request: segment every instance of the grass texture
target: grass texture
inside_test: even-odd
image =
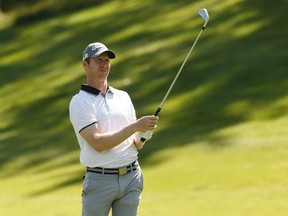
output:
[[[288,163],[288,129],[287,60],[288,32],[285,21],[287,1],[283,0],[278,2],[237,0],[225,1],[214,0],[192,1],[159,1],[121,0],[103,2],[99,5],[24,22],[15,22],[7,15],[1,14],[0,19],[4,22],[0,29],[0,169],[0,215],[11,216],[26,216],[37,215],[46,216],[81,215],[81,181],[84,170],[79,163],[79,148],[68,118],[68,105],[72,95],[78,92],[81,83],[86,83],[85,75],[81,67],[81,52],[89,42],[101,41],[118,54],[112,62],[110,85],[128,91],[134,103],[138,116],[154,113],[162,99],[203,24],[203,20],[196,12],[205,6],[210,14],[210,20],[173,89],[160,114],[160,121],[152,139],[138,155],[145,176],[145,187],[139,212],[140,216],[152,215],[243,216],[286,216],[288,212],[288,177],[287,173]]]

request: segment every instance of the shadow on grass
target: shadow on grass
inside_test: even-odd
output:
[[[258,0],[251,2],[242,2],[233,10],[217,14],[210,13],[211,19],[209,26],[197,45],[197,55],[193,56],[186,65],[167,102],[169,104],[178,104],[172,108],[165,104],[160,115],[159,129],[164,121],[165,130],[159,130],[147,146],[140,153],[140,158],[143,166],[151,166],[162,162],[163,158],[156,161],[150,159],[152,155],[164,149],[189,145],[198,140],[205,139],[212,133],[222,128],[228,127],[245,121],[251,113],[286,96],[287,82],[285,81],[287,69],[286,61],[287,57],[286,49],[288,41],[283,41],[287,33],[281,27],[286,12],[282,6],[273,4],[273,8]],[[97,40],[102,41],[115,51],[119,50],[119,56],[123,55],[125,60],[112,64],[111,82],[120,80],[131,73],[139,73],[139,77],[134,79],[130,85],[122,86],[131,96],[139,116],[154,113],[179,68],[182,60],[178,56],[185,56],[192,42],[190,38],[183,38],[177,45],[169,44],[160,48],[154,53],[149,53],[131,58],[126,53],[136,47],[148,45],[155,41],[162,41],[190,33],[188,28],[181,32],[183,26],[176,22],[174,28],[152,32],[140,24],[149,18],[146,16],[157,18],[161,7],[165,8],[165,13],[173,12],[176,8],[180,10],[191,4],[187,1],[175,2],[160,1],[153,7],[147,3],[137,7],[133,10],[117,10],[114,15],[108,14],[100,20],[91,20],[69,27],[59,24],[50,28],[47,33],[42,39],[49,42],[49,46],[36,52],[31,58],[22,60],[12,65],[1,65],[1,87],[20,80],[40,76],[38,72],[47,69],[52,62],[61,62],[60,73],[64,73],[68,76],[71,71],[64,71],[66,66],[80,61],[82,49],[90,42]],[[0,129],[2,135],[0,150],[0,176],[7,177],[15,174],[13,170],[8,171],[4,169],[11,161],[21,158],[25,159],[17,168],[17,173],[56,159],[63,154],[80,150],[68,118],[68,105],[71,97],[77,92],[79,87],[85,80],[84,76],[75,79],[71,82],[64,83],[47,96],[27,104],[23,107],[15,107],[11,111],[14,120],[6,127]],[[257,11],[256,15],[251,19],[235,23],[227,32],[219,32],[217,27],[247,11]],[[257,21],[266,23],[250,34],[239,37],[228,34],[249,23]],[[26,27],[22,26],[15,29],[8,29],[0,34],[1,42],[12,43],[20,39],[20,34]],[[143,27],[141,31],[121,39],[115,39],[110,42],[106,39],[126,28],[135,26]],[[75,177],[59,183],[53,187],[45,189],[34,194],[45,193],[80,182],[79,173],[75,173]],[[279,106],[273,109],[265,118],[277,118],[287,113],[284,107]],[[4,55],[12,54],[22,47],[28,46],[24,41],[12,46]],[[229,112],[229,107],[238,101],[243,101],[247,104],[246,108],[239,108]],[[63,41],[53,41],[53,36],[66,32],[71,35]],[[210,139],[211,148],[221,147],[221,139],[225,140],[225,137],[215,137],[215,142]],[[147,111],[146,106],[156,104],[155,110]],[[194,93],[201,88],[208,89],[197,94],[194,98]],[[39,83],[39,88],[34,91],[41,91],[41,86],[50,83]],[[121,17],[120,21],[115,23],[115,17]],[[73,159],[73,163],[78,163],[77,159]],[[28,45],[34,46],[31,40]],[[178,59],[171,65],[174,58]],[[142,71],[143,63],[146,69]],[[63,16],[63,21],[68,17]]]

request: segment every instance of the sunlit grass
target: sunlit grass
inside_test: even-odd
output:
[[[265,12],[243,0],[227,1],[174,2],[132,1],[110,1],[97,7],[93,7],[69,14],[64,14],[28,24],[18,25],[8,28],[12,23],[0,27],[1,31],[0,67],[1,71],[0,104],[0,154],[1,168],[0,215],[43,216],[65,215],[74,216],[81,214],[81,178],[85,170],[79,164],[79,148],[68,118],[68,106],[70,99],[79,89],[80,84],[86,81],[80,62],[82,49],[93,40],[103,41],[119,55],[112,62],[111,85],[129,91],[139,114],[153,114],[157,108],[200,29],[203,21],[197,14],[198,8],[207,7],[211,19],[160,114],[160,121],[152,139],[139,154],[145,178],[145,186],[139,216],[149,215],[246,216],[287,216],[287,185],[287,114],[286,49],[280,45],[277,32],[270,35],[267,29],[286,31],[273,23],[272,16],[267,17]],[[262,43],[273,40],[277,43]]]
[[[286,204],[288,200],[284,198],[288,189],[286,183],[286,171],[288,167],[287,159],[287,144],[279,137],[272,141],[278,148],[274,147],[260,139],[255,139],[248,145],[247,141],[236,136],[246,138],[252,135],[243,136],[242,132],[246,128],[260,128],[253,131],[255,137],[260,136],[265,133],[259,123],[256,127],[251,124],[241,125],[214,134],[214,136],[223,136],[230,133],[232,138],[229,142],[232,146],[222,149],[213,149],[205,140],[196,142],[192,145],[184,147],[178,147],[176,142],[174,148],[154,154],[150,160],[155,162],[154,167],[143,166],[146,183],[139,215],[173,215],[177,214],[188,215],[194,214],[203,215],[212,215],[216,213],[220,215],[242,215],[249,211],[251,215],[263,215],[268,216],[277,208],[277,215],[284,216],[287,212]],[[83,169],[77,164],[56,168],[57,164],[66,164],[71,158],[77,158],[77,152],[53,160],[48,164],[44,164],[28,170],[20,175],[5,180],[1,180],[2,192],[9,194],[1,203],[8,209],[7,214],[12,215],[19,213],[19,208],[23,216],[39,213],[44,208],[50,208],[42,215],[56,215],[60,214],[79,215],[80,209],[80,184],[67,187],[61,187],[56,191],[49,191],[50,187],[67,180],[72,177],[74,172],[78,172],[80,178]],[[151,142],[146,144],[146,148],[157,143]],[[13,185],[18,184],[16,195]],[[45,193],[38,193],[45,189],[49,190]],[[280,121],[276,121],[272,126],[278,125]],[[210,205],[206,208],[208,200]],[[157,161],[163,162],[157,165]],[[11,202],[13,206],[18,208],[12,208]],[[283,132],[282,136],[287,135]]]
[[[280,199],[287,192],[288,188],[285,182],[287,178],[286,170],[288,166],[287,159],[287,136],[284,130],[280,132],[276,130],[270,130],[274,127],[287,127],[283,124],[287,121],[287,117],[273,122],[269,121],[265,122],[252,122],[221,130],[211,135],[211,141],[195,141],[193,145],[182,148],[175,143],[174,149],[170,149],[154,155],[151,159],[157,161],[165,160],[165,162],[156,167],[144,169],[147,181],[146,186],[149,191],[144,194],[143,203],[149,207],[142,209],[143,215],[148,215],[153,213],[156,215],[176,214],[187,215],[242,215],[249,212],[249,215],[270,215],[277,208],[277,215],[285,215],[288,209],[285,204],[287,200],[286,198]],[[224,148],[218,148],[217,145],[224,145]]]

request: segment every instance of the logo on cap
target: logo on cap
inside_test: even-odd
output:
[[[96,47],[98,46],[93,45],[91,49],[94,51],[94,49],[96,53],[102,48],[100,47]]]

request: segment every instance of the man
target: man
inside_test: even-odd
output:
[[[72,99],[69,107],[70,119],[76,134],[77,139],[80,146],[80,163],[88,169],[83,181],[82,202],[82,216],[107,216],[112,207],[112,216],[136,216],[143,187],[143,179],[141,170],[137,160],[138,149],[142,148],[144,144],[140,140],[142,135],[148,141],[152,136],[152,132],[156,127],[158,117],[152,115],[143,117],[137,120],[134,108],[129,95],[125,92],[109,86],[107,80],[110,70],[110,60],[116,57],[115,53],[107,48],[104,44],[98,42],[87,45],[83,53],[83,59],[82,64],[87,76],[87,84],[81,86],[81,90]]]

